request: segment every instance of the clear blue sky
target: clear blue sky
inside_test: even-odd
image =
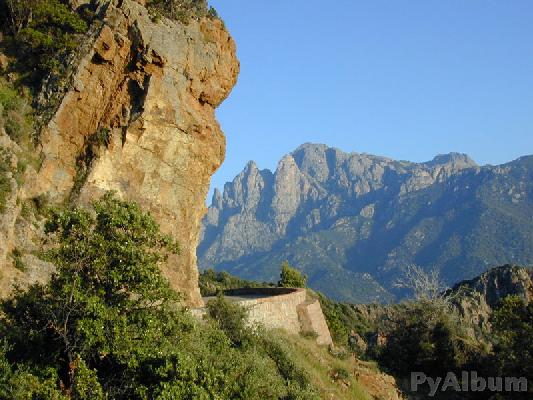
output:
[[[322,1],[314,0],[211,0],[237,43],[241,69],[238,83],[228,99],[218,108],[217,115],[227,138],[227,154],[225,162],[213,178],[212,186],[221,188],[240,171],[248,160],[255,160],[261,168],[275,169],[280,158],[304,142],[324,143],[348,151],[363,152],[414,161],[425,161],[440,153],[455,151],[467,153],[481,164],[499,164],[533,152],[533,1],[529,0],[369,0],[365,1],[351,0]]]

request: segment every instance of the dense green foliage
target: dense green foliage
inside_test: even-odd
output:
[[[208,302],[207,305],[208,314],[226,334],[234,345],[243,345],[244,342],[251,339],[251,332],[246,325],[247,310],[237,303],[226,300],[220,292],[215,299]]]
[[[298,288],[302,288],[306,287],[307,277],[301,273],[301,272],[294,268],[289,265],[288,261],[284,261],[281,266],[280,281],[279,279],[278,286],[281,287]]]
[[[37,87],[45,76],[51,73],[57,75],[62,74],[67,57],[77,48],[81,36],[89,27],[84,19],[70,8],[66,1],[56,0],[0,0],[0,10],[2,11],[1,30],[6,36],[4,51],[13,56],[16,61],[12,66],[13,70],[22,74],[22,79],[33,87]]]
[[[377,357],[381,364],[396,375],[407,374],[411,371],[425,371],[428,375],[437,376],[444,376],[449,371],[460,371],[473,363],[481,351],[467,332],[465,322],[461,320],[455,311],[444,302],[425,300],[403,303],[391,314],[391,318],[384,323],[382,327],[386,342],[378,351]]]
[[[247,310],[239,304],[225,300],[222,295],[218,295],[216,299],[211,301],[207,304],[208,314],[218,327],[223,330],[234,346],[238,346],[246,351],[253,349],[260,352],[256,355],[269,357],[273,362],[277,372],[265,370],[268,375],[280,375],[287,384],[286,391],[281,397],[287,399],[313,399],[318,397],[310,382],[309,374],[291,357],[289,347],[274,334],[268,334],[259,327],[250,327],[246,322]],[[242,397],[245,399],[253,397]],[[271,384],[276,384],[274,380]]]
[[[363,337],[374,329],[373,324],[368,320],[362,317],[362,315],[356,312],[351,304],[336,302],[319,293],[318,294],[322,310],[326,319],[333,341],[338,345],[347,347],[358,355],[361,355],[361,349],[357,348],[357,344],[350,341],[351,334],[357,334]]]
[[[533,379],[533,343],[531,339],[533,332],[533,304],[524,302],[522,289],[528,290],[528,269],[504,266],[493,270],[478,279],[466,282],[440,296],[409,301],[387,306],[373,305],[353,305],[336,303],[320,295],[321,304],[334,340],[339,345],[347,347],[359,357],[377,361],[382,368],[399,378],[398,383],[409,382],[411,371],[422,371],[429,376],[444,377],[449,372],[454,372],[459,378],[462,371],[476,371],[479,376],[526,377],[530,383]],[[475,400],[488,398],[486,392],[460,394],[462,398]],[[504,398],[515,399],[526,399],[531,397],[531,391],[527,393],[507,393]],[[470,286],[474,287],[481,281],[496,289],[497,293],[485,293],[483,284],[476,289],[464,290]],[[479,296],[485,296],[492,302],[488,309],[482,306],[476,310],[479,305]],[[455,398],[452,393],[441,393],[438,398],[448,399]],[[505,295],[514,290],[523,296]],[[467,320],[459,310],[468,310],[465,315],[472,316]],[[490,320],[491,324],[481,326],[478,322]],[[524,285],[515,281],[520,275],[524,280]],[[501,296],[502,300],[498,304],[495,296]],[[407,383],[402,389],[409,391]]]
[[[177,20],[183,23],[187,23],[192,18],[200,18],[204,17],[217,18],[217,14],[214,8],[209,6],[206,0],[149,0],[147,3],[147,7],[155,18],[163,16],[172,19]]]
[[[199,284],[201,292],[203,296],[212,296],[231,289],[244,288],[271,287],[276,285],[271,282],[259,282],[240,278],[232,275],[225,271],[218,272],[212,269],[207,269],[200,274],[199,279]],[[300,271],[290,266],[286,260],[280,267],[280,277],[277,283],[277,287],[306,287],[307,278]]]
[[[75,209],[54,212],[47,224],[47,231],[54,246],[46,252],[46,257],[58,267],[47,285],[36,284],[25,290],[19,290],[1,305],[0,336],[4,339],[0,346],[0,399],[255,399],[316,399],[317,395],[305,373],[292,359],[286,345],[274,335],[251,329],[244,322],[245,312],[221,298],[209,306],[210,318],[199,324],[180,305],[178,297],[161,274],[158,265],[171,252],[176,252],[178,248],[169,238],[159,233],[158,225],[136,205],[117,200],[109,194],[93,204],[94,212]]]
[[[202,296],[213,296],[223,292],[226,290],[241,288],[245,288],[262,287],[273,286],[273,283],[250,281],[233,276],[224,271],[217,272],[212,269],[208,269],[199,274],[199,285]]]
[[[523,376],[527,378],[529,382],[533,382],[533,303],[526,304],[523,299],[517,296],[512,295],[505,297],[492,317],[492,326],[495,344],[494,349],[494,360],[501,375],[504,376]]]
[[[515,295],[509,295],[502,300],[491,316],[492,328],[483,341],[472,335],[470,322],[459,317],[454,310],[435,301],[421,301],[402,304],[397,310],[393,319],[386,322],[384,334],[386,338],[385,344],[379,348],[375,354],[381,365],[397,376],[407,378],[411,371],[423,371],[430,376],[441,377],[446,376],[447,372],[454,372],[457,376],[461,376],[461,371],[476,371],[480,376],[525,377],[530,383],[533,379],[533,343],[531,339],[533,332],[533,304],[526,304],[523,299]],[[528,393],[505,393],[505,399],[530,399],[532,387]],[[473,399],[487,399],[487,392],[463,394],[464,398]]]

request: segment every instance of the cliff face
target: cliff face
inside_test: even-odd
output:
[[[201,300],[198,288],[195,250],[199,237],[200,221],[205,212],[204,202],[211,176],[223,161],[225,153],[225,138],[215,118],[215,109],[227,96],[236,82],[239,69],[235,45],[221,21],[207,18],[190,21],[187,25],[165,19],[155,22],[141,2],[123,0],[106,3],[99,8],[100,20],[93,28],[87,49],[77,62],[72,86],[63,97],[59,107],[41,133],[39,150],[41,162],[39,169],[26,171],[25,184],[15,190],[20,205],[27,199],[46,199],[53,204],[71,203],[85,206],[108,190],[116,191],[118,197],[135,201],[152,214],[161,226],[163,232],[171,234],[181,245],[181,254],[169,259],[163,270],[174,288],[183,293],[191,306],[199,305]],[[39,221],[27,221],[19,216],[21,207],[13,203],[4,216],[1,226],[5,250],[0,259],[2,266],[2,292],[6,292],[15,280],[26,282],[45,279],[52,267],[40,262],[32,253],[40,236]],[[27,271],[21,272],[13,268],[8,252],[15,248],[22,252]]]
[[[437,156],[429,162],[419,163],[400,161],[365,154],[349,153],[323,145],[305,144],[281,159],[275,172],[260,169],[251,161],[232,182],[226,184],[223,193],[215,191],[212,203],[203,222],[202,239],[198,249],[200,267],[222,269],[247,279],[276,281],[280,264],[284,259],[308,274],[310,286],[333,298],[356,302],[377,302],[391,300],[395,294],[391,283],[402,273],[401,267],[413,263],[429,269],[437,267],[448,284],[473,277],[493,266],[509,262],[527,264],[533,263],[533,221],[531,217],[533,210],[533,157],[526,157],[504,165],[479,167],[468,156],[455,153]]]
[[[521,298],[528,304],[533,301],[533,269],[524,267],[507,265],[492,269],[471,280],[459,283],[447,293],[453,299],[453,303],[463,317],[476,326],[484,333],[490,332],[490,317],[492,312],[505,297],[511,295],[515,295]]]

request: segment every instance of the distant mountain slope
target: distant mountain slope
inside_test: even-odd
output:
[[[466,155],[454,153],[438,156],[429,162],[415,163],[356,153],[348,153],[323,145],[305,144],[280,160],[277,171],[261,170],[252,162],[230,183],[226,183],[223,194],[216,190],[209,211],[203,221],[202,238],[197,251],[200,268],[214,267],[248,279],[263,280],[277,280],[280,262],[286,259],[309,275],[309,285],[335,299],[356,302],[390,301],[396,296],[391,285],[406,264],[415,263],[426,268],[438,267],[449,285],[476,276],[495,265],[512,264],[533,264],[533,156],[528,156],[500,166],[479,166]]]

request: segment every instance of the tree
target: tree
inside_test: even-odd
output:
[[[57,0],[0,0],[0,9],[3,15],[2,30],[8,37],[6,49],[9,54],[14,56],[16,61],[12,66],[16,71],[22,73],[23,80],[37,88],[44,77],[50,73],[59,76],[63,73],[68,56],[78,47],[81,35],[87,31],[88,25],[86,21],[63,1]]]
[[[205,17],[214,18],[218,18],[216,11],[213,7],[209,7],[207,0],[149,0],[147,3],[147,7],[151,12],[154,17],[164,16],[171,19],[177,20],[183,23],[187,23],[192,17],[199,18]]]
[[[46,225],[52,247],[45,256],[56,265],[56,270],[48,284],[36,284],[25,290],[20,289],[9,299],[2,302],[0,320],[0,400],[53,399],[99,400],[240,399],[314,399],[314,388],[296,369],[291,356],[281,348],[275,347],[258,333],[251,335],[244,325],[243,314],[236,315],[231,305],[220,302],[211,307],[212,318],[199,325],[180,304],[180,299],[160,272],[159,265],[170,254],[178,251],[177,245],[167,236],[161,234],[155,221],[135,204],[121,201],[108,194],[93,204],[93,211],[72,209],[55,212]]]
[[[248,310],[239,304],[225,299],[223,295],[220,292],[215,299],[208,302],[207,307],[208,314],[226,334],[233,344],[240,347],[251,335],[251,330],[248,328],[247,323]]]
[[[301,288],[306,287],[307,277],[299,271],[288,264],[288,261],[284,261],[281,266],[280,280],[278,282],[278,286],[280,287]]]
[[[28,25],[32,15],[32,6],[33,1],[15,0],[2,0],[0,3],[1,8],[3,12],[4,23],[3,31],[7,30],[14,35]]]
[[[501,302],[491,318],[495,343],[494,350],[496,357],[495,357],[500,370],[499,372],[505,376],[524,376],[529,380],[533,380],[533,342],[531,338],[533,337],[533,303],[526,304],[523,299],[516,295],[512,295],[504,298]]]
[[[70,392],[81,387],[80,378],[95,379],[93,370],[106,371],[101,377],[105,387],[113,386],[113,391],[129,392],[133,390],[132,382],[139,379],[133,367],[142,364],[148,354],[158,354],[175,346],[175,333],[185,329],[191,329],[191,323],[178,306],[178,297],[159,270],[159,264],[169,252],[177,252],[177,246],[170,238],[159,233],[159,227],[148,214],[144,214],[136,204],[121,202],[108,194],[94,204],[95,216],[85,210],[69,210],[55,213],[46,226],[46,231],[53,236],[57,244],[53,249],[47,252],[46,257],[56,265],[57,270],[47,285],[34,285],[26,291],[18,290],[14,297],[3,303],[4,318],[2,329],[13,347],[6,353],[16,362],[35,366],[44,371],[52,368],[64,390]]]
[[[452,307],[447,307],[444,303],[426,300],[418,300],[400,304],[394,308],[390,314],[385,317],[381,328],[386,338],[385,344],[379,355],[380,363],[393,372],[402,376],[409,371],[423,371],[427,374],[437,376],[448,371],[460,371],[461,367],[467,363],[469,355],[472,351],[472,347],[467,340],[468,334],[465,328],[466,324]]]
[[[413,292],[415,299],[420,300],[432,300],[443,299],[443,295],[446,287],[441,281],[439,272],[437,269],[433,269],[427,272],[417,265],[411,264],[404,268],[404,276],[397,279],[393,286],[402,289],[407,289]]]

